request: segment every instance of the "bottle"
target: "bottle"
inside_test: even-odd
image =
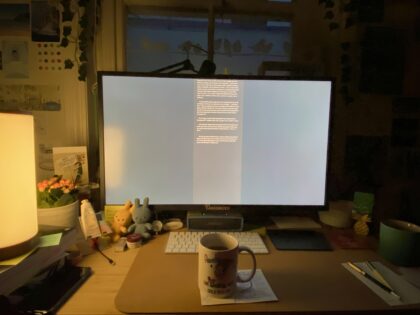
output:
[[[101,235],[101,231],[97,220],[96,215],[92,206],[88,199],[84,199],[81,203],[81,216],[80,220],[82,229],[86,239],[100,237]]]

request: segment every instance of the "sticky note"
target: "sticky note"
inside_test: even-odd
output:
[[[39,247],[42,247],[55,246],[60,244],[61,236],[62,238],[62,233],[56,233],[54,234],[50,234],[41,236],[40,238]]]

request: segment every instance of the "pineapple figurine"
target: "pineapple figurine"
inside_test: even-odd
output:
[[[354,217],[357,221],[354,225],[354,230],[357,235],[367,236],[369,233],[369,227],[367,223],[372,221],[368,214],[358,214]]]

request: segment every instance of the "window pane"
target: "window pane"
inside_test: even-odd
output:
[[[206,18],[171,17],[163,16],[129,16],[127,27],[127,42],[126,47],[127,71],[136,71],[149,72],[184,61],[188,58],[198,72],[202,63],[207,57],[207,34],[208,22]],[[290,22],[271,20],[265,20],[257,21],[243,18],[241,19],[216,19],[215,24],[214,60],[217,74],[257,74],[258,68],[262,61],[289,61],[290,57],[291,26]],[[179,65],[161,72],[177,71],[183,67]],[[181,71],[187,73],[192,71]]]
[[[291,22],[268,20],[270,21],[263,20],[259,23],[239,20],[226,20],[217,22],[215,28],[215,56],[214,60],[217,66],[217,73],[240,74],[257,74],[258,68],[263,61],[290,61],[290,55],[291,27]]]
[[[151,17],[147,16],[129,16],[127,28],[127,42],[126,46],[127,68],[128,71],[141,71],[147,72],[156,70],[182,61],[188,58],[188,54],[183,47],[187,47],[189,43],[206,48],[207,44],[207,19],[191,18],[164,17],[156,16]],[[201,62],[206,58],[206,53],[202,52],[195,48],[190,47],[189,52],[189,58],[198,71]],[[178,69],[176,67],[170,70]]]

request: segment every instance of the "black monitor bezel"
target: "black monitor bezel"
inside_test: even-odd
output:
[[[194,74],[178,74],[156,73],[121,71],[98,71],[97,75],[98,89],[98,119],[99,151],[100,200],[100,206],[103,210],[105,206],[105,170],[103,166],[105,161],[104,152],[104,126],[102,77],[107,76],[140,77],[160,78],[215,79],[261,80],[317,81],[331,82],[328,135],[326,170],[326,179],[324,197],[324,205],[232,205],[176,204],[171,205],[153,204],[152,198],[150,204],[154,210],[158,212],[201,211],[205,212],[210,210],[221,211],[254,212],[257,208],[259,213],[265,213],[274,214],[279,212],[286,213],[308,212],[325,210],[327,207],[327,201],[330,182],[331,160],[331,148],[334,105],[335,80],[331,77],[321,77],[315,76],[311,77],[299,76],[274,76],[252,75],[223,75],[201,76]],[[134,196],[131,198],[139,198],[145,196]],[[126,200],[121,200],[122,205]]]

